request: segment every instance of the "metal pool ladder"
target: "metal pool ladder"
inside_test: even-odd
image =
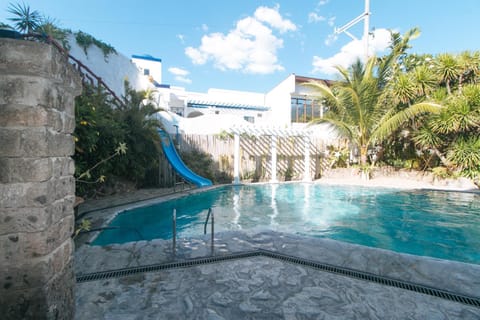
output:
[[[206,219],[204,225],[204,236],[207,232],[207,226],[209,218],[211,217],[211,253],[213,256],[214,250],[214,213],[211,207],[210,207],[208,211]]]
[[[211,216],[211,253],[213,256],[214,252],[214,213],[212,208],[210,207],[208,211],[206,219],[204,225],[204,236],[207,232],[207,225],[210,218]],[[172,249],[173,255],[175,258],[176,252],[176,210],[174,207],[172,214],[172,232],[173,236],[172,239]]]

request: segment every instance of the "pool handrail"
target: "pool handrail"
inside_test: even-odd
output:
[[[207,226],[210,216],[211,218],[211,253],[213,256],[214,250],[214,213],[212,207],[210,207],[208,211],[206,219],[204,225],[204,236],[207,232]]]

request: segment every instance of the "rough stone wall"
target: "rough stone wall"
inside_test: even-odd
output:
[[[74,163],[70,157],[74,152],[73,130],[75,125],[74,112],[74,97],[81,93],[80,79],[60,53],[50,45],[22,40],[0,39],[0,319],[73,319],[74,305],[73,243],[71,237],[74,226],[73,204],[75,198]]]

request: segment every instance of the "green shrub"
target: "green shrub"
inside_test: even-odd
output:
[[[115,49],[110,45],[104,42],[99,40],[88,34],[81,31],[79,31],[75,33],[75,38],[78,45],[83,48],[84,51],[87,56],[87,49],[92,45],[94,45],[101,49],[103,53],[105,58],[107,58],[111,53],[115,54],[117,53]]]
[[[432,172],[435,177],[441,178],[443,179],[448,178],[452,176],[452,173],[447,169],[449,168],[443,167],[436,167],[432,169]]]
[[[199,175],[208,179],[215,181],[214,167],[214,162],[210,154],[196,150],[188,152],[180,152],[180,155],[186,166],[190,168],[194,172]]]
[[[145,93],[133,91],[127,87],[124,99],[125,105],[121,107],[115,107],[110,102],[109,96],[99,89],[90,87],[86,87],[83,94],[76,98],[75,104],[76,122],[76,128],[74,133],[75,143],[75,175],[77,179],[77,195],[88,197],[97,193],[106,185],[112,184],[116,178],[129,181],[136,187],[141,187],[151,183],[151,172],[158,171],[159,147],[159,138],[156,130],[159,125],[158,121],[150,118],[155,109],[150,105],[140,105]],[[127,149],[126,153],[120,156],[116,156],[107,162],[103,159],[110,159],[120,144],[124,145]],[[88,175],[84,175],[79,180],[80,175],[88,171]]]

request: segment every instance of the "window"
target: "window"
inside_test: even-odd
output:
[[[150,70],[148,69],[144,69],[144,75],[149,76],[150,74]]]
[[[252,116],[244,116],[244,120],[245,120],[251,123],[255,123],[255,118]]]
[[[320,102],[312,99],[308,99],[307,97],[291,97],[291,122],[297,122],[304,123],[320,117],[320,109],[322,106]]]

